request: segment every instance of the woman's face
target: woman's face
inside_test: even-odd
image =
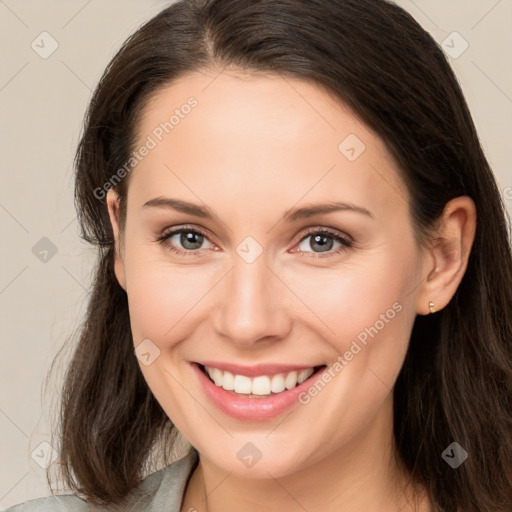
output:
[[[137,149],[139,162],[130,177],[124,247],[115,269],[119,280],[127,292],[133,337],[141,370],[152,392],[174,424],[205,458],[226,471],[253,477],[284,476],[342,451],[350,458],[365,435],[379,441],[391,438],[392,389],[404,359],[418,306],[418,288],[425,278],[425,260],[414,240],[408,205],[408,193],[385,146],[377,136],[323,90],[313,84],[286,77],[213,73],[190,73],[155,95],[146,107],[138,129]],[[110,216],[117,234],[113,190],[108,193]],[[211,368],[218,387],[200,370],[204,364]],[[321,370],[296,387],[298,376],[300,381],[322,366]]]

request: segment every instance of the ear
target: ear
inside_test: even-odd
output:
[[[432,246],[428,251],[428,257],[424,259],[426,267],[424,274],[428,274],[427,280],[423,284],[418,294],[416,308],[418,314],[425,315],[430,314],[429,302],[434,302],[434,311],[439,311],[448,304],[456,292],[466,270],[476,230],[476,208],[472,199],[466,195],[454,199],[447,203],[442,216],[437,235]]]
[[[116,277],[121,287],[126,291],[126,283],[125,268],[120,249],[120,239],[119,232],[120,234],[119,217],[119,195],[111,188],[107,193],[106,199],[110,221],[112,226],[115,240],[115,254],[114,269]]]

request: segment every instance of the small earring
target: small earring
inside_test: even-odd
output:
[[[436,312],[434,308],[434,304],[431,300],[429,303],[429,306],[430,314],[432,314]]]

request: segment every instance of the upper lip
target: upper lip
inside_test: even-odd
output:
[[[233,374],[251,377],[265,375],[273,375],[281,373],[286,373],[294,371],[298,371],[310,368],[315,368],[320,365],[297,364],[295,365],[291,364],[263,363],[250,366],[236,364],[227,362],[207,361],[196,361],[197,364],[210,367],[217,368],[224,371],[228,371]]]

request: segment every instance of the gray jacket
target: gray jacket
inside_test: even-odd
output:
[[[138,486],[131,491],[122,505],[116,506],[95,506],[74,495],[56,495],[33,499],[10,507],[4,512],[100,512],[115,511],[132,512],[180,512],[182,502],[186,484],[198,461],[198,452],[192,447],[187,455],[164,468],[148,476],[140,482]]]

